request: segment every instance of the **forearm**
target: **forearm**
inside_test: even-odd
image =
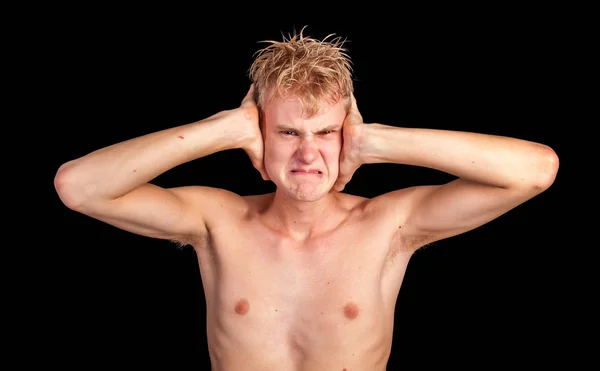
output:
[[[124,195],[170,169],[187,162],[220,151],[239,147],[244,139],[244,134],[238,128],[243,127],[233,120],[243,120],[237,112],[233,110],[220,113],[200,121],[149,134],[106,147],[64,164],[57,172],[55,184],[59,193],[66,194],[75,203],[80,203],[91,197],[101,197],[107,199],[114,199]]]
[[[549,147],[541,144],[514,138],[467,132],[411,128],[400,128],[378,124],[370,124],[362,126],[361,139],[361,158],[364,163],[395,163],[426,167],[439,170],[456,176],[477,182],[505,188],[524,185],[542,186],[549,181],[548,177],[552,176],[555,154]]]

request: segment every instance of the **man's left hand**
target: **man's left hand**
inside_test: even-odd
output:
[[[344,121],[342,129],[343,141],[342,149],[340,153],[339,164],[339,174],[333,189],[339,192],[343,190],[352,177],[355,172],[362,164],[360,153],[360,145],[362,128],[364,124],[362,117],[357,107],[356,100],[352,93],[351,98],[351,105]]]

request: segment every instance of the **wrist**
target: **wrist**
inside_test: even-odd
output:
[[[360,162],[364,164],[371,164],[383,162],[381,156],[382,141],[384,140],[385,136],[386,126],[379,124],[374,123],[370,124],[365,124],[361,125],[358,135],[359,137],[359,154]]]
[[[217,130],[221,133],[221,137],[224,143],[223,150],[228,149],[243,149],[246,145],[254,140],[256,135],[257,130],[253,128],[257,125],[253,120],[254,118],[251,111],[243,108],[236,108],[234,109],[221,111],[208,119]]]

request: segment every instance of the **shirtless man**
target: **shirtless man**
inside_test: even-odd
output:
[[[60,166],[54,181],[59,196],[68,208],[136,234],[192,245],[197,255],[207,302],[207,336],[212,370],[369,371],[385,370],[390,355],[396,301],[411,254],[424,245],[469,231],[504,214],[550,187],[558,170],[558,157],[549,146],[519,139],[465,132],[407,128],[364,123],[354,98],[349,61],[339,39],[317,40],[298,34],[262,49],[250,70],[252,84],[240,106],[193,123],[156,132],[103,148]],[[165,189],[150,183],[155,177],[183,163],[227,149],[244,149],[261,176],[277,185],[275,193],[242,197],[226,190],[200,186]],[[458,177],[447,184],[418,186],[391,192],[369,199],[341,192],[360,165],[384,162],[429,167]]]

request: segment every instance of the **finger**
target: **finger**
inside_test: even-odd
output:
[[[251,159],[253,166],[260,174],[262,179],[266,181],[270,180],[270,178],[265,170],[263,162],[257,159]]]
[[[351,92],[351,108],[358,111],[356,99],[353,92],[352,94]]]
[[[261,177],[264,181],[266,181],[270,180],[268,174],[263,170],[259,168],[255,167],[255,168],[259,173]]]
[[[343,190],[345,186],[349,181],[349,177],[340,173],[340,174],[334,185],[334,189],[337,191],[339,191]]]
[[[270,179],[266,171],[266,169],[265,171],[263,167],[262,169],[259,169],[259,171],[263,180],[265,181],[269,181]]]
[[[254,83],[252,83],[247,93],[243,99],[242,101],[242,105],[246,104],[249,102],[252,104],[254,104],[254,91],[255,87]]]
[[[354,168],[350,162],[344,159],[343,158],[341,162],[340,160],[339,168],[339,172],[338,179],[339,179],[347,183],[350,179],[351,178],[354,171]]]
[[[346,183],[340,182],[336,182],[333,188],[335,191],[340,192],[345,188]]]
[[[246,97],[251,97],[253,96],[254,88],[255,90],[255,85],[256,84],[252,83],[251,84],[248,91],[246,95]]]
[[[340,191],[350,182],[354,174],[358,167],[352,165],[348,162],[345,161],[340,164],[340,168],[338,178],[336,182],[336,188],[339,188]]]

